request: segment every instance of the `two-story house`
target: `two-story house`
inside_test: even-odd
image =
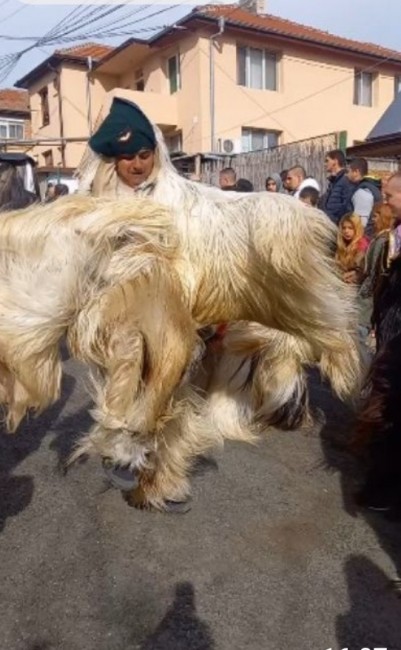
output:
[[[107,79],[104,85],[95,79],[89,78],[92,68],[98,60],[112,50],[110,46],[91,43],[57,51],[15,83],[18,88],[26,89],[29,96],[31,119],[31,138],[34,143],[31,153],[37,161],[39,169],[56,170],[67,172],[75,169],[83,153],[91,127],[92,117],[92,98],[98,108],[107,89]],[[99,91],[100,97],[96,97]]]
[[[116,48],[97,52],[88,68],[87,51],[79,63],[64,59],[57,86],[52,57],[16,84],[29,89],[34,133],[45,133],[45,121],[54,121],[63,137],[88,136],[107,92],[114,88],[124,89],[163,130],[171,151],[232,153],[274,146],[334,132],[346,132],[348,146],[364,139],[401,87],[401,53],[377,45],[358,42],[260,12],[260,2],[255,2],[253,11],[238,5],[214,5],[197,7],[176,23],[147,40],[132,38]],[[41,147],[39,157],[45,159],[50,151],[65,164],[78,165],[82,142],[63,145],[57,154],[54,149]],[[82,48],[70,48],[68,56],[82,52]]]
[[[15,89],[0,89],[0,150],[8,152],[18,151],[23,152],[27,149],[23,142],[31,137],[31,126],[29,100],[28,93],[24,90],[19,90]]]

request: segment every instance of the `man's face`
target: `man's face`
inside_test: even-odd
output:
[[[333,159],[326,155],[325,160],[325,169],[327,173],[332,174],[336,172],[337,170],[337,160]]]
[[[385,198],[387,203],[392,209],[397,218],[401,218],[401,179],[390,179],[385,188]]]
[[[300,185],[302,181],[301,176],[295,172],[293,171],[289,171],[285,182],[285,187],[290,191],[296,191]]]
[[[348,180],[352,183],[357,183],[362,179],[362,175],[358,169],[353,169],[349,168],[347,172],[347,176]]]
[[[223,173],[225,174],[220,174],[219,179],[220,188],[222,189],[226,187],[233,187],[235,184],[235,180],[231,175],[227,174]]]
[[[146,181],[152,172],[154,167],[155,155],[154,151],[145,149],[132,156],[121,156],[116,159],[116,172],[123,182],[134,189]]]

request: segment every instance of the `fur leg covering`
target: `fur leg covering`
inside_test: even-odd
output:
[[[242,322],[230,325],[226,333],[220,350],[209,352],[214,356],[210,363],[212,369],[210,382],[208,386],[210,409],[214,424],[225,438],[241,440],[252,442],[255,438],[258,429],[254,426],[257,422],[264,428],[268,425],[291,429],[308,425],[311,420],[308,407],[308,394],[304,366],[313,363],[313,356],[306,343],[276,330],[271,330],[254,323]]]
[[[0,398],[7,407],[7,425],[9,430],[14,431],[28,409],[32,408],[39,412],[56,400],[59,395],[62,369],[59,354],[59,342],[81,309],[104,281],[106,269],[111,273],[110,261],[114,251],[128,245],[135,262],[131,264],[130,273],[146,268],[152,258],[150,250],[169,259],[176,247],[167,211],[146,200],[120,202],[116,210],[110,209],[110,202],[96,200],[89,197],[68,197],[46,206],[35,206],[19,212],[3,214],[0,224]]]

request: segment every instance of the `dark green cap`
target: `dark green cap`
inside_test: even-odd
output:
[[[89,146],[94,152],[111,158],[124,155],[133,155],[142,149],[149,149],[154,150],[156,147],[156,140],[154,131],[152,125],[146,116],[136,104],[127,100],[119,98],[114,98],[110,111],[108,115],[100,126],[96,133],[93,134],[89,141]]]

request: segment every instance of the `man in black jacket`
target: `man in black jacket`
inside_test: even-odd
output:
[[[328,174],[328,188],[325,194],[323,195],[319,206],[335,224],[338,224],[341,218],[346,212],[349,204],[350,198],[354,190],[352,185],[348,179],[346,173],[346,159],[344,153],[340,150],[332,150],[327,153],[325,157],[325,167]]]

